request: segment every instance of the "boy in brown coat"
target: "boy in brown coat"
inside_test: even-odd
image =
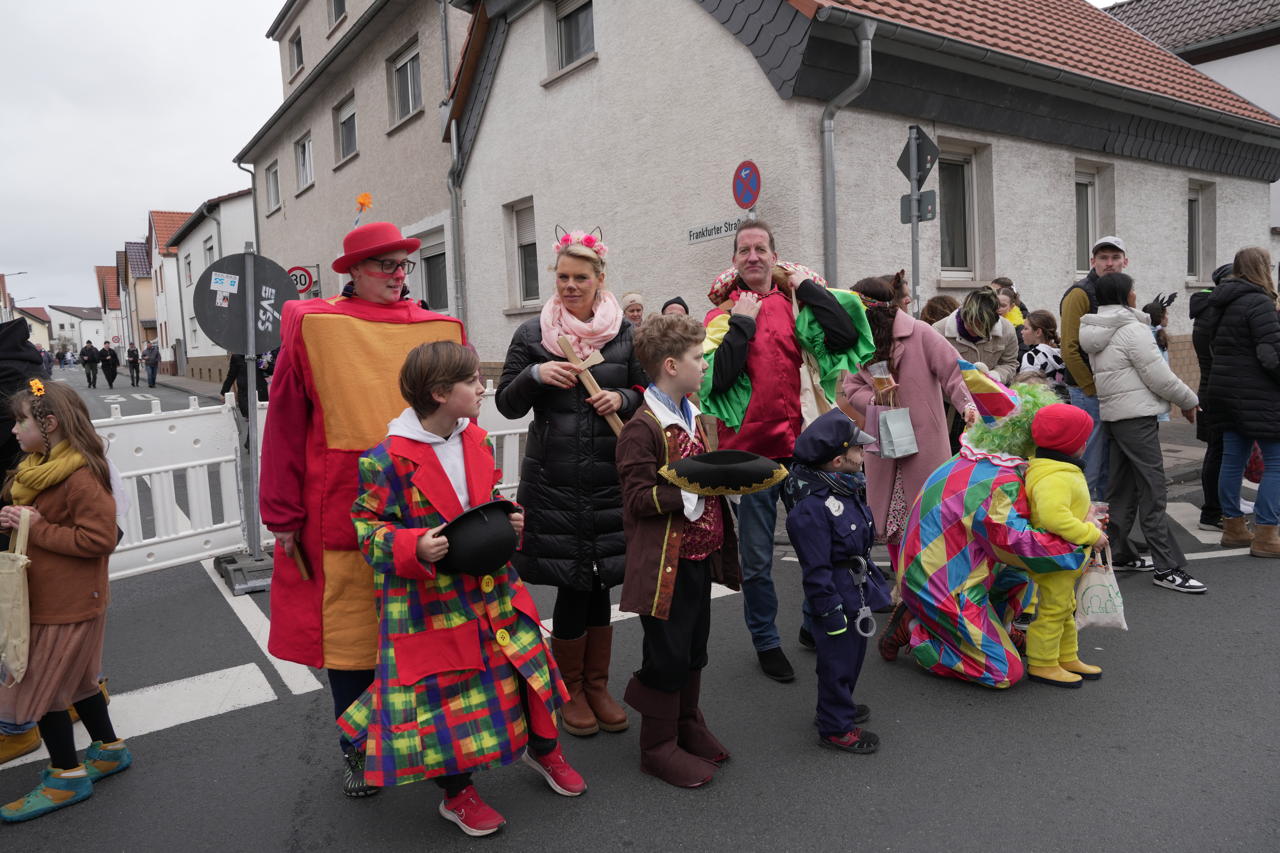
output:
[[[641,714],[641,770],[679,787],[696,787],[710,781],[717,766],[730,756],[707,727],[699,706],[701,670],[706,666],[710,618],[710,589],[713,580],[738,590],[740,579],[736,539],[727,502],[723,497],[705,497],[683,491],[658,475],[663,464],[708,451],[706,436],[698,426],[699,411],[687,397],[698,390],[707,365],[702,355],[703,327],[686,315],[651,315],[634,334],[634,353],[652,381],[644,394],[644,404],[624,427],[618,439],[616,457],[622,491],[627,557],[620,609],[640,614],[644,635],[643,660],[626,689],[624,699]]]

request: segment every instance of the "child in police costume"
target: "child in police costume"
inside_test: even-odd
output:
[[[797,439],[793,455],[794,462],[782,496],[788,511],[786,529],[801,566],[805,598],[804,610],[816,644],[818,685],[816,722],[820,746],[861,754],[876,752],[879,736],[860,727],[870,716],[870,707],[854,702],[854,693],[869,639],[876,632],[872,610],[889,606],[888,584],[877,566],[869,559],[876,532],[872,514],[866,503],[862,469],[864,446],[875,441],[837,408],[816,419]]]
[[[652,381],[644,393],[644,404],[625,425],[618,439],[616,456],[623,497],[623,514],[627,548],[620,609],[639,614],[644,634],[643,659],[625,691],[624,699],[642,715],[640,741],[642,770],[678,787],[696,787],[708,782],[729,753],[707,727],[699,706],[702,669],[706,666],[712,580],[739,589],[737,544],[727,504],[723,496],[704,496],[678,488],[658,473],[665,465],[703,453],[708,448],[697,409],[687,397],[698,390],[707,366],[702,354],[703,328],[693,317],[677,314],[649,316],[634,334],[634,353]]]
[[[484,392],[475,351],[450,341],[419,345],[409,353],[400,374],[400,392],[411,406],[389,424],[387,439],[359,458],[361,492],[351,511],[362,553],[374,569],[379,611],[379,648],[373,685],[339,719],[339,727],[366,756],[365,782],[378,786],[400,785],[431,778],[445,793],[437,811],[472,837],[490,834],[505,825],[502,816],[479,797],[471,783],[472,771],[511,763],[523,757],[559,795],[578,796],[587,786],[561,754],[553,712],[569,695],[542,637],[539,617],[532,598],[501,552],[491,572],[477,566],[475,555],[485,549],[485,540],[505,535],[513,552],[524,517],[512,504],[501,502],[509,518],[495,510],[496,526],[471,546],[442,528],[463,514],[500,497],[495,489],[500,477],[486,433],[475,424]]]

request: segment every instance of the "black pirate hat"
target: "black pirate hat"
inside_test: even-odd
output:
[[[680,459],[659,469],[659,475],[683,490],[702,495],[741,495],[762,491],[782,481],[789,473],[781,464],[761,455],[741,450],[720,450]]]

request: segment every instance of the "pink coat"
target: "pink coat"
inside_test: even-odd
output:
[[[908,406],[919,452],[900,460],[884,459],[870,452],[865,456],[868,502],[874,515],[878,534],[883,536],[895,474],[901,468],[905,496],[908,508],[913,504],[928,476],[951,456],[947,425],[943,404],[943,392],[959,412],[972,402],[959,370],[956,351],[945,338],[927,324],[913,318],[906,312],[898,311],[893,328],[893,352],[898,406]],[[869,374],[864,370],[845,378],[844,392],[855,409],[865,415],[874,395]]]

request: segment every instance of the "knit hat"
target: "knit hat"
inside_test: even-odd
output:
[[[638,292],[630,292],[623,295],[620,300],[620,305],[623,310],[634,304],[643,304],[643,298]]]
[[[1058,403],[1047,406],[1036,412],[1031,427],[1032,437],[1037,447],[1078,455],[1088,440],[1094,428],[1093,420],[1085,410],[1072,405]]]
[[[676,296],[663,303],[659,312],[660,314],[665,314],[667,308],[673,305],[677,305],[681,307],[686,315],[690,313],[688,304],[680,296]]]

